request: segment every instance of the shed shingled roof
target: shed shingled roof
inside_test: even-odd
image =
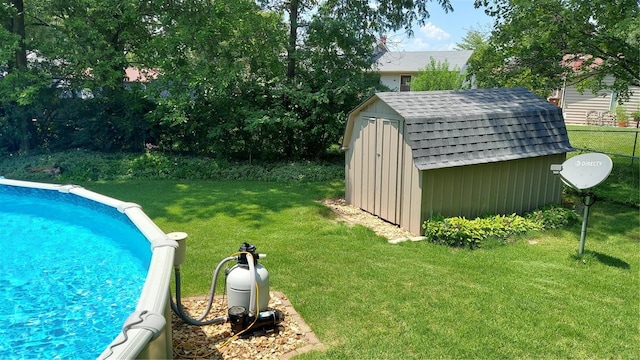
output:
[[[373,96],[379,98],[405,119],[408,140],[416,167],[421,170],[487,163],[566,153],[573,150],[569,142],[561,109],[527,90],[523,88],[502,88],[498,89],[477,89],[452,91],[398,92],[378,93]]]

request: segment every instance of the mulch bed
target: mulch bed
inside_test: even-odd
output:
[[[229,323],[216,324],[199,327],[187,324],[172,312],[173,359],[230,359],[234,360],[255,359],[288,359],[293,356],[307,351],[323,348],[317,338],[296,311],[284,294],[272,291],[268,309],[283,311],[285,316],[283,321],[274,328],[259,330],[247,336],[233,337]],[[183,307],[191,317],[199,317],[206,307],[208,300],[204,297],[182,299]],[[225,300],[220,296],[216,296],[208,318],[214,318],[220,316],[226,316],[227,309]]]

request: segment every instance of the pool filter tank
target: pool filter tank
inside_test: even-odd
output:
[[[247,243],[243,243],[239,249],[238,262],[228,271],[226,281],[228,301],[228,308],[239,306],[243,307],[249,312],[255,313],[257,307],[259,312],[266,311],[270,297],[269,292],[269,274],[265,267],[258,263],[259,255],[255,253],[256,247]],[[247,253],[252,255],[255,277],[255,300],[258,304],[250,304],[252,287],[252,276]]]
[[[239,249],[238,262],[227,272],[226,287],[228,302],[228,315],[232,330],[237,333],[244,330],[276,325],[283,320],[284,314],[278,311],[267,310],[268,303],[270,298],[269,291],[269,274],[265,267],[258,263],[258,259],[265,256],[255,253],[256,247],[244,242]]]

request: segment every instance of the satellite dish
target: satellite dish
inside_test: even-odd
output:
[[[604,181],[609,175],[613,167],[612,161],[607,155],[599,153],[586,153],[568,159],[561,165],[552,165],[551,169],[554,173],[559,175],[564,183],[578,190],[582,190],[589,189],[598,185]]]
[[[599,153],[588,153],[576,156],[566,160],[562,165],[555,164],[551,165],[551,170],[554,174],[559,175],[564,183],[578,190],[582,190],[589,189],[598,185],[604,181],[609,175],[613,167],[612,160],[606,155]],[[590,206],[594,203],[595,199],[591,193],[587,192],[583,200],[584,206],[584,212],[579,249],[579,254],[582,255],[584,251],[589,210]]]

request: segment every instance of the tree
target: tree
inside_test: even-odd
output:
[[[441,62],[437,62],[432,57],[429,64],[427,64],[424,68],[419,70],[418,74],[411,82],[411,90],[414,91],[450,90],[458,90],[464,88],[465,74],[460,72],[459,68],[450,69],[447,61]]]
[[[448,0],[425,0],[357,1],[335,0],[318,1],[314,0],[287,1],[272,1],[263,3],[263,7],[284,12],[289,21],[286,80],[272,93],[271,99],[279,99],[270,103],[268,115],[263,112],[256,112],[259,116],[253,116],[252,129],[280,129],[281,133],[275,139],[282,140],[281,156],[316,157],[330,145],[338,142],[343,130],[346,114],[361,101],[372,94],[380,82],[368,73],[373,64],[372,51],[377,35],[402,28],[410,29],[414,23],[423,23],[429,15],[427,5],[432,2],[447,11],[453,10]]]
[[[7,145],[11,148],[25,152],[29,151],[37,134],[32,120],[34,116],[33,109],[26,107],[34,101],[35,95],[42,86],[41,80],[37,74],[30,72],[27,66],[27,53],[25,23],[25,9],[23,0],[12,0],[1,3],[0,14],[4,25],[0,33],[0,40],[2,40],[3,55],[0,55],[0,111],[0,134],[3,127],[7,128],[13,136],[7,141],[0,139],[0,145]]]
[[[289,31],[287,51],[287,79],[295,78],[297,68],[298,52],[304,45],[307,31],[298,31],[302,28],[306,29],[310,23],[309,19],[320,13],[321,17],[331,16],[335,19],[343,21],[350,19],[360,26],[362,30],[374,34],[384,33],[405,28],[409,33],[415,23],[422,25],[429,16],[428,3],[434,2],[441,6],[445,12],[454,11],[449,0],[389,0],[367,1],[331,0],[322,1],[318,0],[260,0],[261,5],[267,9],[286,12],[289,23]],[[363,46],[370,46],[370,44],[359,44]]]
[[[484,46],[486,46],[491,30],[485,28],[477,29],[473,28],[468,29],[466,35],[462,38],[461,42],[456,44],[456,50],[475,50]]]
[[[9,42],[9,48],[5,49],[10,58],[9,68],[19,69],[24,70],[27,65],[25,39],[25,26],[24,5],[23,0],[12,0],[2,4],[2,10],[0,10],[3,18],[4,28],[8,33],[14,35],[14,40]]]
[[[262,9],[252,0],[181,1],[165,0],[70,0],[66,1],[32,0],[25,2],[24,11],[20,11],[21,0],[2,2],[0,14],[4,26],[0,32],[0,73],[3,77],[0,92],[3,107],[0,120],[1,146],[14,150],[16,139],[33,139],[34,143],[56,149],[74,146],[111,150],[135,150],[145,139],[167,150],[227,157],[260,156],[267,158],[314,157],[339,140],[347,112],[372,93],[378,82],[370,73],[372,44],[378,34],[424,22],[428,15],[427,5],[432,3],[452,11],[449,0],[398,0],[382,1],[316,0],[268,0]],[[136,91],[132,85],[123,86],[124,69],[132,66],[148,70],[158,78],[143,91]],[[31,55],[24,71],[17,71],[18,51]],[[92,97],[77,99],[78,90],[90,89]],[[24,34],[14,28],[23,14]],[[19,135],[20,125],[29,130]]]
[[[55,1],[35,0],[27,2],[23,13],[15,5],[19,0],[1,3],[0,16],[4,25],[0,31],[0,102],[0,147],[11,151],[28,149],[29,145],[45,145],[50,148],[81,147],[99,150],[137,150],[142,148],[144,140],[164,141],[169,149],[206,152],[212,148],[223,148],[235,139],[242,143],[243,120],[238,109],[228,105],[244,106],[238,99],[252,88],[270,84],[273,79],[282,76],[280,58],[284,48],[280,42],[283,29],[277,16],[260,10],[253,1],[204,1],[138,0],[106,1],[84,0]],[[144,93],[134,84],[124,84],[125,70],[134,66],[160,77]],[[15,54],[23,43],[32,56],[24,71],[17,71]],[[24,13],[25,32],[14,31],[15,17]],[[76,95],[89,88],[91,97],[79,100]]]
[[[189,2],[181,6],[168,6],[155,17],[157,33],[139,55],[160,70],[162,75],[152,86],[153,97],[159,108],[147,118],[156,125],[151,140],[168,150],[224,157],[234,157],[262,153],[257,145],[261,138],[258,134],[262,128],[254,124],[265,115],[258,110],[274,108],[272,103],[277,100],[270,88],[279,86],[285,77],[285,70],[281,57],[286,48],[286,32],[277,13],[262,10],[251,0],[234,1],[201,1]]]
[[[615,90],[621,100],[629,98],[629,86],[640,86],[640,6],[636,0],[594,0],[590,1],[574,0],[482,0],[475,0],[476,7],[485,7],[488,14],[494,17],[494,30],[490,38],[487,51],[481,54],[482,62],[474,64],[471,70],[475,73],[478,83],[483,85],[526,86],[544,97],[552,90],[561,87],[565,81],[596,92],[601,89]],[[604,81],[609,76],[614,78],[613,82]]]
[[[159,1],[111,0],[98,1],[92,0],[68,0],[64,1],[32,1],[27,8],[29,39],[30,46],[39,55],[42,65],[46,65],[54,78],[63,79],[73,87],[109,91],[122,88],[126,67],[131,66],[140,47],[147,43],[152,36],[153,17],[161,5]]]
[[[26,152],[37,146],[55,146],[52,141],[67,141],[69,137],[65,130],[74,129],[76,134],[86,128],[84,144],[95,144],[101,135],[111,143],[123,136],[123,129],[131,128],[121,114],[131,107],[122,107],[122,103],[113,102],[106,93],[110,91],[123,91],[122,85],[127,53],[133,49],[133,39],[145,39],[143,28],[138,22],[136,2],[76,0],[64,1],[32,1],[12,0],[3,2],[0,11],[4,27],[0,39],[0,46],[12,54],[0,56],[1,81],[0,86],[0,146],[8,151]],[[69,114],[61,114],[59,110],[70,105],[75,100],[60,101],[67,91],[69,95],[87,86],[97,95],[99,90],[103,96],[91,101],[96,107],[85,114],[96,114],[96,118],[74,123]],[[119,145],[131,143],[127,137]],[[139,34],[133,34],[131,29],[141,30]],[[89,131],[92,120],[96,125]]]

